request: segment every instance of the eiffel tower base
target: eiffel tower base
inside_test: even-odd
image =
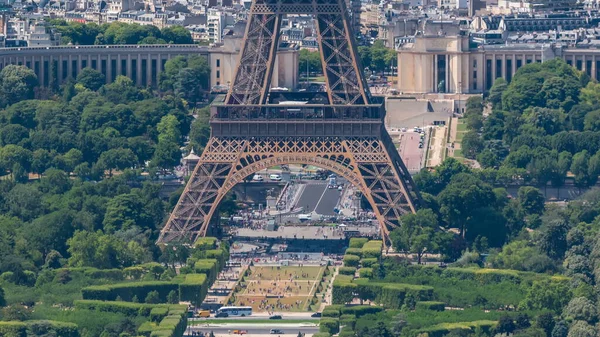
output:
[[[237,138],[231,137],[211,137],[177,205],[160,235],[158,243],[185,242],[192,243],[198,238],[206,235],[211,218],[218,212],[218,204],[234,186],[258,171],[279,165],[298,164],[312,165],[331,171],[344,178],[360,190],[371,206],[380,226],[381,235],[387,245],[390,230],[399,226],[399,218],[404,214],[415,211],[411,189],[412,181],[388,135],[384,133],[383,137],[294,137],[290,138],[270,137]]]

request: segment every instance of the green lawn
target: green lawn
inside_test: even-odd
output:
[[[455,142],[461,143],[459,142],[461,142],[463,138],[466,133],[467,132],[457,132]]]
[[[454,152],[454,157],[457,158],[463,158],[464,156],[461,149],[456,149]]]
[[[460,120],[459,121],[457,125],[457,133],[464,132],[468,131],[466,123],[465,123]]]

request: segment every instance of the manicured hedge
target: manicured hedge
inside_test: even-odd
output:
[[[354,276],[356,272],[357,268],[353,267],[340,267],[339,270],[339,274],[344,275],[349,275],[354,277]]]
[[[222,247],[218,249],[213,249],[193,252],[193,257],[199,259],[216,259],[218,263],[217,270],[222,270],[225,264],[229,257],[229,255],[226,249]]]
[[[355,255],[361,257],[362,257],[362,249],[358,248],[348,248],[347,250],[346,248],[345,254]]]
[[[160,323],[148,322],[141,324],[137,331],[140,336],[151,337],[181,337],[184,333],[187,326],[187,319],[186,312],[175,307],[174,310],[169,310],[168,315],[161,320]]]
[[[355,255],[347,254],[346,254],[343,259],[344,266],[349,267],[358,267],[360,259],[361,258]]]
[[[339,332],[339,319],[329,318],[325,317],[327,318],[321,318],[319,325],[319,332],[325,332],[333,335]]]
[[[447,323],[443,323],[439,324],[419,330],[419,332],[423,333],[427,333],[428,337],[443,337],[451,331],[465,331],[472,332],[475,328],[480,327],[485,333],[489,333],[495,326],[497,322],[496,321],[482,320],[480,321],[467,322]]]
[[[19,322],[10,321],[6,322],[0,322],[0,336],[21,337],[26,337],[27,335],[26,328],[26,324],[22,322]]]
[[[373,265],[378,263],[378,259],[376,258],[363,258],[360,262],[363,268],[364,267],[372,267]]]
[[[347,306],[342,308],[341,311],[342,315],[352,315],[358,318],[367,314],[375,314],[384,310],[383,309],[382,307],[374,306],[362,305],[358,305],[356,306]]]
[[[215,281],[218,273],[218,261],[215,259],[201,259],[193,262],[194,270],[195,272],[201,274],[205,274],[211,284]]]
[[[150,320],[153,322],[159,322],[165,317],[166,317],[169,312],[169,309],[165,307],[156,307],[151,309],[150,314]]]
[[[349,247],[352,248],[362,248],[369,240],[366,238],[362,238],[354,237],[356,238],[351,238],[349,241]]]
[[[364,268],[360,268],[359,273],[360,278],[365,278],[369,279],[373,277],[373,270],[374,269],[370,268],[362,267]]]
[[[198,238],[194,244],[194,248],[202,250],[206,250],[215,249],[218,240],[214,237],[200,237],[202,238]]]
[[[348,327],[352,330],[354,330],[356,322],[357,319],[356,319],[355,315],[344,314],[346,315],[341,315],[339,319],[339,322],[341,326]]]
[[[202,302],[207,293],[208,289],[207,280],[206,275],[202,274],[187,274],[184,281],[179,285],[179,297],[181,301],[188,301],[197,306],[199,306]]]
[[[407,295],[411,295],[418,300],[422,301],[426,301],[433,298],[433,287],[407,284],[370,282],[361,278],[353,281],[343,280],[335,280],[333,284],[332,295],[332,302],[335,304],[344,304],[352,301],[357,293],[362,300],[371,300],[379,304],[383,304],[386,308],[393,309],[400,309],[404,303],[404,300]]]
[[[349,330],[341,329],[343,330],[339,332],[338,336],[341,337],[354,337],[356,336],[356,332],[353,330]]]
[[[152,309],[157,308],[166,308],[172,311],[176,310],[187,311],[187,305],[169,304],[153,304],[135,303],[119,301],[108,301],[108,302],[96,300],[77,300],[73,302],[76,309],[85,310],[95,310],[105,312],[109,312],[122,314],[126,316],[143,316],[147,317],[151,315]]]
[[[150,291],[158,291],[160,302],[166,302],[166,299],[169,292],[174,290],[177,291],[179,287],[177,283],[158,281],[152,281],[148,282],[141,282],[119,283],[110,285],[90,286],[82,289],[82,293],[83,299],[97,300],[114,301],[118,297],[125,301],[132,301],[135,296],[141,301],[144,300]]]
[[[362,248],[362,257],[367,258],[377,258],[381,257],[383,246],[383,242],[380,240],[371,240],[364,244]]]
[[[87,276],[94,279],[107,279],[119,281],[125,279],[124,275],[123,270],[119,269],[103,269],[89,268],[83,273]]]
[[[427,310],[440,311],[444,311],[445,309],[445,303],[441,302],[433,301],[420,301],[416,303],[416,309]]]

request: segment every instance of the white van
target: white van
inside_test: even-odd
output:
[[[259,174],[255,174],[252,179],[254,181],[263,181],[263,176]]]
[[[281,181],[282,179],[280,175],[278,174],[270,174],[269,177],[270,180],[275,181]]]
[[[299,214],[298,217],[299,220],[311,220],[312,217],[311,214]]]

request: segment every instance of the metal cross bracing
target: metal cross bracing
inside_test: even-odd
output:
[[[233,186],[256,172],[273,166],[287,164],[309,164],[329,170],[345,178],[360,190],[371,206],[377,218],[385,245],[390,230],[400,225],[400,216],[416,210],[420,198],[409,174],[384,127],[384,105],[381,100],[371,97],[357,54],[344,0],[253,0],[239,63],[234,81],[225,99],[211,107],[211,137],[178,203],[161,232],[158,243],[191,242],[207,234],[211,218],[218,213],[218,204]],[[281,16],[290,13],[312,14],[315,18],[320,52],[326,83],[326,99],[320,96],[308,97],[306,93],[288,94],[278,97],[269,91],[277,50]],[[277,102],[293,100],[294,96],[311,104],[288,106]]]

